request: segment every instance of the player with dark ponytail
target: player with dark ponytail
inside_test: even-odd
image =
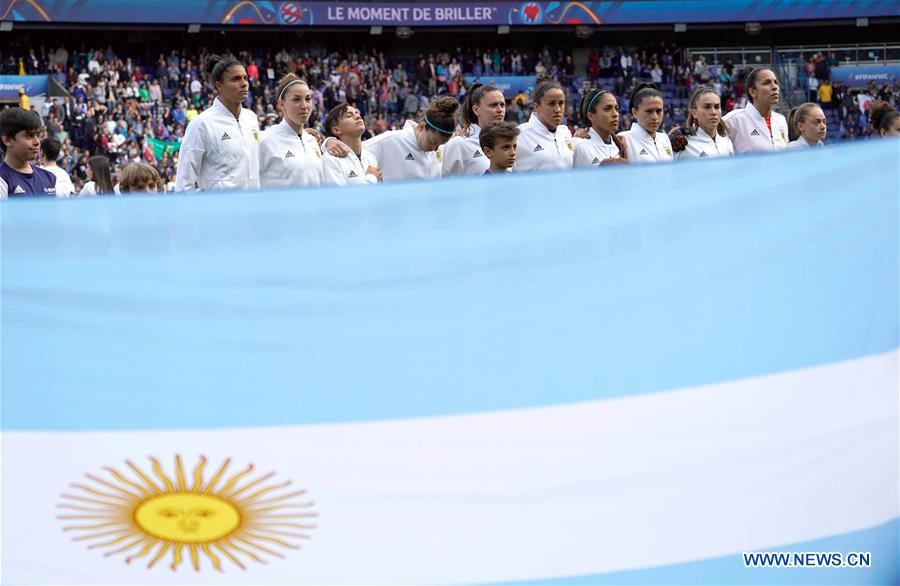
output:
[[[582,125],[589,128],[587,139],[576,143],[574,149],[573,163],[575,167],[597,166],[606,164],[627,163],[627,150],[623,140],[616,135],[619,127],[619,112],[617,99],[612,93],[604,89],[595,89],[585,92],[578,107]]]
[[[479,137],[481,129],[493,122],[503,122],[506,112],[504,94],[494,86],[475,83],[468,90],[461,107],[462,122],[468,133],[468,137],[454,136],[443,147],[442,176],[465,175],[482,175],[489,168],[489,162],[480,148]]]
[[[260,159],[260,182],[262,187],[309,187],[321,185],[323,181],[323,169],[322,156],[317,140],[304,129],[314,108],[311,92],[308,83],[291,72],[281,78],[276,88],[277,108],[282,114],[281,122],[263,132],[260,143],[259,155]]]
[[[241,106],[247,98],[249,90],[248,76],[243,65],[233,58],[224,58],[213,55],[209,58],[206,69],[210,86],[215,88],[217,95],[212,106],[192,120],[187,126],[180,150],[175,186],[176,191],[231,189],[259,189],[259,129],[257,115]]]
[[[516,171],[526,171],[568,169],[573,166],[574,140],[568,128],[563,122],[565,110],[565,93],[561,84],[557,81],[542,75],[537,78],[533,101],[534,110],[528,122],[521,124],[516,150],[517,156]]]
[[[387,182],[408,179],[433,179],[441,177],[441,163],[435,152],[454,135],[459,104],[453,97],[444,96],[434,99],[423,115],[420,122],[407,121],[403,129],[385,132],[364,142],[363,146],[371,152],[379,163],[382,174],[383,181]]]
[[[630,163],[646,163],[669,162],[673,161],[673,152],[671,142],[665,132],[658,132],[662,123],[664,106],[662,93],[658,90],[654,84],[644,83],[637,85],[630,97],[631,113],[634,120],[630,130],[619,133],[619,137],[625,139],[627,157]]]
[[[869,115],[870,126],[877,132],[876,136],[884,137],[889,136],[900,136],[900,113],[893,109],[889,103],[881,101],[875,101],[870,104]]]
[[[786,149],[789,139],[789,133],[787,121],[783,115],[774,110],[779,101],[780,89],[778,80],[774,72],[769,67],[759,67],[746,72],[745,83],[748,102],[745,108],[732,110],[722,118],[734,146],[735,153],[780,151]]]

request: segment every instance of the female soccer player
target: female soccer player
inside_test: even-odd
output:
[[[434,99],[423,115],[419,123],[408,121],[402,130],[387,131],[366,141],[363,146],[373,154],[378,162],[385,182],[409,179],[435,179],[441,176],[441,164],[435,152],[453,136],[456,126],[456,114],[460,104],[451,97],[445,96]]]
[[[691,97],[684,127],[673,129],[669,136],[677,160],[730,156],[734,156],[734,148],[721,119],[721,97],[711,86],[700,86]]]
[[[813,146],[824,146],[823,141],[826,135],[827,127],[825,114],[817,104],[808,102],[796,107],[791,110],[787,119],[790,132],[791,141],[788,145],[788,149],[806,148]]]
[[[206,67],[209,83],[214,86],[217,95],[212,106],[200,114],[188,124],[180,150],[175,185],[175,191],[242,189],[255,189],[259,187],[259,129],[257,115],[240,105],[246,100],[249,90],[248,77],[243,65],[235,59],[211,56]]]
[[[616,97],[609,91],[602,89],[595,89],[586,92],[582,98],[579,109],[583,125],[589,127],[587,140],[577,142],[574,147],[573,163],[575,167],[581,167],[620,163],[627,163],[626,150],[623,140],[616,135],[619,125],[619,111]]]
[[[880,137],[893,136],[900,136],[900,114],[890,106],[890,104],[882,101],[872,102],[869,111],[869,120],[872,127]]]
[[[489,163],[480,146],[479,137],[481,129],[493,122],[502,122],[505,118],[505,98],[500,90],[492,86],[475,83],[470,87],[461,107],[463,123],[467,127],[468,137],[455,136],[443,147],[442,176],[465,175],[481,175],[488,169]]]
[[[773,110],[779,101],[779,81],[772,70],[763,67],[753,69],[747,74],[745,83],[748,102],[745,108],[731,111],[722,118],[734,146],[735,153],[778,151],[785,150],[790,139],[786,117]]]
[[[109,194],[115,193],[110,171],[109,160],[106,156],[100,155],[90,157],[86,170],[87,180],[78,196],[80,197]]]
[[[280,123],[264,131],[260,139],[259,152],[260,183],[262,187],[307,186],[322,185],[322,156],[317,140],[303,130],[313,110],[312,94],[307,82],[291,73],[282,76],[276,89],[277,107],[284,117]]]
[[[627,158],[630,163],[646,163],[669,162],[673,160],[672,146],[668,137],[664,132],[658,132],[663,118],[663,96],[653,84],[641,83],[635,88],[630,96],[631,112],[634,120],[630,130],[621,132],[618,136],[625,139]]]
[[[350,152],[345,156],[335,156],[326,152],[323,158],[323,182],[328,185],[373,184],[381,181],[382,175],[375,157],[363,144],[361,137],[365,130],[365,122],[357,108],[346,103],[342,103],[332,109],[326,116],[325,129],[327,136],[335,138],[350,147]]]
[[[533,102],[534,110],[529,120],[519,126],[520,134],[518,138],[516,170],[520,172],[571,168],[573,164],[574,141],[570,131],[563,123],[563,117],[565,110],[565,93],[560,83],[545,76],[539,76],[536,83]]]

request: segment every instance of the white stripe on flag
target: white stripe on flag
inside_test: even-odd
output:
[[[759,550],[875,526],[898,516],[898,352],[797,371],[643,396],[542,408],[423,419],[275,428],[73,433],[3,432],[3,563],[5,583],[373,583],[512,581],[637,569]],[[230,456],[237,470],[250,462],[308,489],[321,518],[302,549],[241,571],[227,564],[223,575],[204,565],[198,574],[185,563],[174,573],[162,563],[149,571],[141,560],[126,566],[122,556],[106,557],[63,534],[55,507],[70,483],[130,458],[146,469],[146,456],[158,456],[171,472],[173,454],[180,454],[189,470],[201,453],[209,458],[208,471]]]

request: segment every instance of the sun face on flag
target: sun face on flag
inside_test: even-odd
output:
[[[303,498],[305,490],[290,491],[291,480],[273,483],[274,471],[253,479],[253,464],[229,474],[230,459],[226,459],[207,482],[203,477],[207,458],[201,457],[191,473],[191,478],[186,478],[181,457],[176,455],[174,461],[174,476],[167,475],[158,459],[150,458],[152,472],[147,472],[128,460],[129,475],[105,466],[106,478],[91,474],[84,475],[91,482],[71,484],[74,494],[63,494],[58,518],[65,523],[63,530],[75,533],[74,541],[88,541],[88,548],[106,550],[104,555],[128,554],[126,564],[145,557],[149,569],[168,556],[170,569],[176,570],[187,557],[198,572],[204,564],[222,572],[224,557],[243,570],[246,559],[262,563],[265,556],[285,557],[283,551],[301,548],[297,541],[309,539],[308,531],[317,527],[311,521],[319,515],[312,510],[314,503]]]

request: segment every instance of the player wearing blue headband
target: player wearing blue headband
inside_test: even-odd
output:
[[[407,121],[403,129],[383,133],[365,142],[365,147],[374,154],[380,165],[384,182],[408,179],[435,179],[441,177],[441,162],[436,151],[452,137],[456,128],[456,114],[460,104],[454,99],[446,96],[435,99],[424,113],[420,122]]]

